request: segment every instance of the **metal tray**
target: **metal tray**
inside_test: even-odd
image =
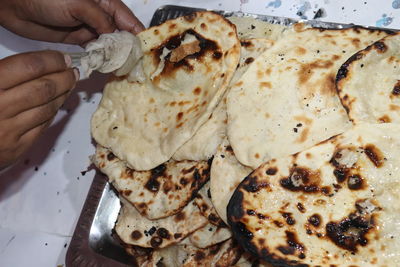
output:
[[[116,238],[113,237],[113,230],[120,208],[120,203],[116,193],[103,174],[97,173],[94,178],[71,241],[68,250],[66,258],[66,267],[87,266],[111,266],[115,267],[130,266],[134,266],[134,259],[127,254]],[[158,25],[169,19],[171,19],[205,9],[168,5],[159,8],[153,16],[150,26]],[[274,24],[291,25],[300,21],[294,19],[264,15],[258,15],[239,12],[213,11],[226,17],[235,16],[250,16]],[[313,27],[333,29],[340,29],[354,27],[354,24],[345,24],[324,22],[315,20],[303,21],[303,22]],[[379,29],[389,31],[397,31],[399,30],[377,28],[375,27],[365,27],[372,29]]]

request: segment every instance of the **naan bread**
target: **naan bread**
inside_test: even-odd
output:
[[[342,65],[337,76],[337,88],[341,101],[353,123],[368,122],[400,122],[400,35],[396,34],[385,38],[375,43],[354,55]]]
[[[271,48],[274,44],[276,42],[270,39],[262,38],[252,38],[250,39],[245,39],[241,41],[241,52],[240,59],[233,77],[230,83],[230,86],[234,85],[242,76],[248,69],[254,61],[257,58],[267,50]]]
[[[347,115],[336,93],[335,82],[336,73],[341,65],[352,54],[386,35],[383,31],[355,28],[340,30],[327,30],[312,28],[305,29],[298,25],[292,33],[277,41],[274,46],[269,49],[256,59],[239,81],[231,88],[227,100],[228,128],[228,137],[237,158],[242,164],[255,168],[264,162],[274,158],[295,153],[348,129],[350,125]]]
[[[226,137],[218,148],[213,160],[211,168],[210,183],[210,192],[213,205],[219,216],[227,224],[226,209],[233,192],[240,183],[252,170],[252,169],[239,163],[235,156],[227,138]]]
[[[206,266],[225,267],[234,265],[240,257],[242,251],[232,239],[227,241],[205,249],[200,249],[187,244],[180,245],[176,245],[161,249],[154,252],[151,260],[146,267],[154,266],[181,267],[201,267]]]
[[[226,96],[229,91],[229,88],[212,114],[211,118],[207,122],[202,125],[192,138],[176,151],[172,158],[176,160],[196,160],[194,161],[206,160],[214,155],[218,146],[226,135],[226,125],[227,121],[226,106]],[[274,42],[268,39],[249,39],[241,41],[240,60],[230,84],[234,84],[243,74],[257,57],[272,46]]]
[[[261,261],[258,259],[251,256],[251,254],[247,253],[243,253],[243,254],[236,264],[235,263],[234,267],[274,267],[274,266],[268,263]]]
[[[400,266],[400,205],[400,179],[399,175],[400,157],[400,124],[386,123],[384,124],[360,124],[342,134],[330,139],[302,152],[265,163],[248,176],[239,186],[232,197],[228,206],[228,219],[234,235],[244,249],[265,260],[278,266]]]
[[[215,152],[216,148],[226,134],[227,115],[226,114],[226,95],[219,103],[215,109],[211,116],[199,129],[191,139],[178,149],[175,153],[172,158],[177,161],[186,160],[190,160],[199,161],[206,160],[211,158]]]
[[[162,248],[179,242],[191,233],[204,226],[208,223],[207,219],[202,216],[196,205],[192,201],[181,211],[177,214],[169,217],[157,220],[150,220],[141,215],[128,201],[123,198],[120,198],[122,206],[115,226],[115,230],[121,240],[127,244],[148,248]]]
[[[141,214],[149,219],[158,219],[167,217],[177,213],[183,209],[196,195],[198,190],[209,180],[211,162],[203,161],[199,162],[189,161],[184,161],[178,162],[171,160],[149,171],[136,171],[127,167],[125,163],[114,156],[114,154],[107,149],[98,145],[96,149],[96,153],[93,159],[94,164],[98,167],[100,171],[107,175],[110,181],[122,196],[135,206],[135,207]]]
[[[221,219],[215,209],[211,198],[210,185],[208,181],[199,191],[194,201],[197,206],[202,214],[202,215],[208,219],[210,223],[215,224],[213,225],[218,226],[222,227],[227,225],[221,220]]]
[[[132,256],[132,265],[135,266],[145,266],[145,264],[151,260],[153,249],[149,248],[142,248],[138,246],[129,245],[124,243],[120,240],[121,245],[124,247],[125,251],[128,255]]]
[[[92,135],[98,144],[108,148],[120,159],[126,161],[129,167],[136,170],[149,170],[169,160],[176,150],[192,137],[201,125],[206,122],[223,95],[239,61],[240,49],[240,43],[237,37],[235,26],[221,16],[211,12],[199,12],[188,16],[170,20],[159,26],[153,27],[141,32],[137,36],[141,41],[141,45],[144,55],[139,62],[142,66],[146,79],[143,83],[135,82],[129,82],[125,79],[117,78],[112,79],[106,86],[99,106],[92,118],[91,125]]]
[[[208,223],[207,225],[201,228],[193,233],[188,237],[193,245],[199,248],[206,248],[222,242],[232,237],[230,229],[226,226],[215,226],[214,224]]]
[[[239,17],[233,16],[226,18],[230,21],[236,26],[237,30],[238,36],[241,40],[255,38],[266,38],[272,40],[277,40],[283,37],[285,33],[290,27],[285,26],[280,24],[272,24],[249,16],[243,17]]]

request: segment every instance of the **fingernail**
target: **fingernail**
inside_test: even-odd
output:
[[[71,67],[72,63],[72,60],[70,56],[66,54],[64,54],[64,59],[67,67]]]
[[[77,82],[80,78],[80,74],[78,69],[77,68],[73,68],[73,71]]]

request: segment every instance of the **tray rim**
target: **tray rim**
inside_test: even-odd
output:
[[[83,266],[106,267],[110,266],[117,267],[128,267],[128,265],[102,255],[96,252],[90,247],[89,240],[90,231],[102,196],[108,182],[106,176],[96,171],[78,220],[66,254],[65,265],[68,267]],[[398,32],[400,29],[385,28],[370,26],[359,25],[351,23],[347,24],[332,22],[327,22],[316,20],[300,20],[292,18],[257,14],[238,11],[226,11],[175,5],[163,5],[156,9],[151,20],[150,27],[157,25],[156,20],[160,13],[166,10],[184,10],[188,12],[205,11],[212,11],[227,17],[234,15],[243,17],[248,16],[260,18],[271,21],[285,21],[291,24],[298,22],[303,22],[313,27],[320,28],[326,28],[337,29],[358,27],[381,30],[391,32]]]
[[[335,29],[342,29],[358,27],[374,30],[379,30],[387,32],[399,32],[400,29],[381,27],[350,23],[344,23],[324,21],[317,19],[298,19],[289,17],[268,15],[252,13],[240,11],[228,11],[211,9],[203,8],[199,8],[184,6],[174,5],[170,5],[166,4],[161,6],[157,8],[151,20],[151,27],[156,17],[160,11],[166,10],[170,9],[171,10],[183,9],[189,12],[204,11],[209,11],[217,13],[226,17],[234,16],[243,17],[253,17],[274,23],[284,21],[291,23],[287,25],[290,25],[296,23],[304,23],[308,25],[316,28]]]
[[[107,177],[97,171],[94,177],[87,196],[71,240],[69,246],[66,256],[66,260],[65,262],[66,266],[93,266],[106,267],[110,266],[119,267],[125,267],[130,266],[104,256],[92,250],[89,244],[89,236],[93,221],[101,199],[107,183]]]

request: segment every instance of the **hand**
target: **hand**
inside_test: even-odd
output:
[[[54,51],[41,51],[15,55],[0,60],[0,169],[12,164],[20,155],[24,153],[50,124],[55,115],[69,94],[70,90],[75,86],[76,80],[80,77],[77,72],[69,67],[71,61],[69,57],[65,58],[62,53]]]
[[[12,0],[0,0],[0,25],[19,35],[29,38],[38,40],[54,42],[59,42],[82,45],[95,38],[99,34],[112,32],[117,29],[129,31],[136,34],[145,28],[142,24],[121,0]]]

